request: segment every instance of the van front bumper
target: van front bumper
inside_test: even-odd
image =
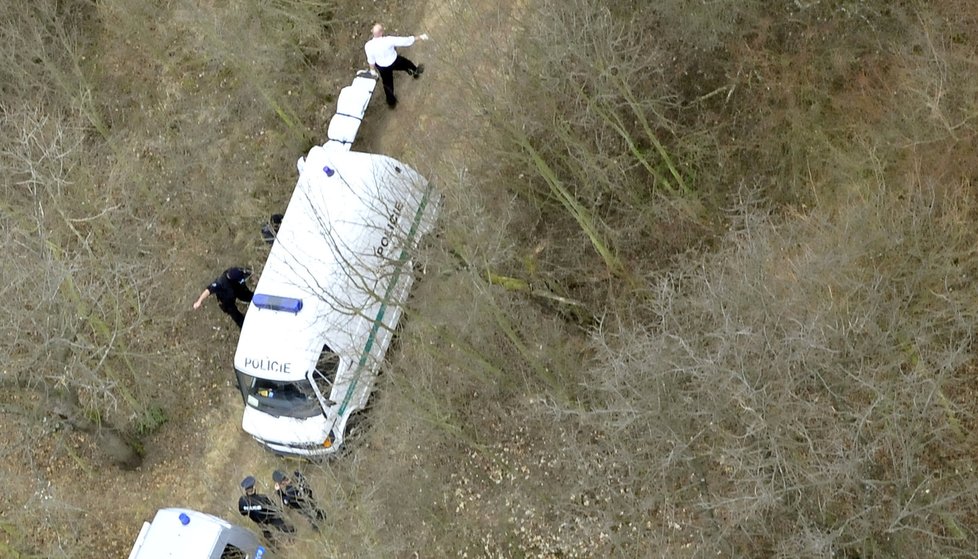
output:
[[[270,451],[281,456],[291,456],[309,458],[322,458],[330,456],[336,453],[340,445],[335,441],[332,446],[328,447],[317,444],[307,444],[297,445],[264,440],[253,436],[256,441]]]

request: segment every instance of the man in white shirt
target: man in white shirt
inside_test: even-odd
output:
[[[424,71],[424,65],[416,65],[410,60],[397,54],[396,47],[408,47],[414,44],[416,40],[427,40],[428,36],[423,33],[417,36],[400,37],[396,36],[385,36],[383,24],[377,23],[372,27],[372,38],[365,44],[364,48],[371,71],[374,75],[379,75],[382,81],[387,104],[392,108],[396,107],[397,101],[393,86],[393,74],[395,70],[403,71],[417,79]]]

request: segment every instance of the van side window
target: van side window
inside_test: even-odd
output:
[[[317,362],[316,373],[317,385],[324,394],[329,394],[330,388],[323,389],[323,385],[321,381],[325,382],[327,387],[331,387],[335,379],[339,364],[339,356],[330,349],[328,345],[324,345],[320,356]]]
[[[245,552],[239,548],[231,544],[227,544],[221,554],[220,559],[247,559],[247,556]]]
[[[319,392],[325,400],[325,406],[331,406],[335,404],[330,398],[339,366],[339,356],[330,349],[328,345],[324,345],[322,352],[317,362],[316,368],[312,373],[312,379],[316,386]]]

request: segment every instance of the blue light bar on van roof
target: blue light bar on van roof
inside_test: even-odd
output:
[[[302,300],[300,299],[264,294],[254,294],[252,302],[257,308],[280,311],[296,314],[302,309],[303,305]]]

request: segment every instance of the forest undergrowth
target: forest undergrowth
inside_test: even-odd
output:
[[[95,519],[77,512],[93,503],[77,482],[110,492],[104,473],[140,488],[203,409],[223,410],[235,334],[190,314],[189,304],[228,258],[261,265],[257,226],[289,196],[297,156],[321,135],[333,95],[359,65],[365,26],[401,10],[403,34],[424,27],[434,39],[424,80],[374,132],[399,142],[446,196],[439,230],[415,265],[420,275],[398,342],[358,436],[340,459],[309,468],[321,505],[330,511],[327,529],[296,542],[292,556],[715,557],[977,557],[978,549],[975,322],[976,288],[975,54],[978,8],[965,1],[824,0],[812,2],[539,0],[484,6],[449,0],[352,5],[302,0],[207,2],[74,1],[10,3],[0,16],[0,176],[5,288],[0,322],[5,338],[0,421],[7,434],[2,473],[31,481],[0,497],[0,556],[86,557],[127,550],[128,538],[99,536]],[[170,489],[120,503],[103,521],[137,530],[133,519],[170,505],[208,506],[231,497],[214,492],[187,503],[168,503]],[[415,143],[418,121],[435,140]],[[208,440],[190,444],[208,455]]]

